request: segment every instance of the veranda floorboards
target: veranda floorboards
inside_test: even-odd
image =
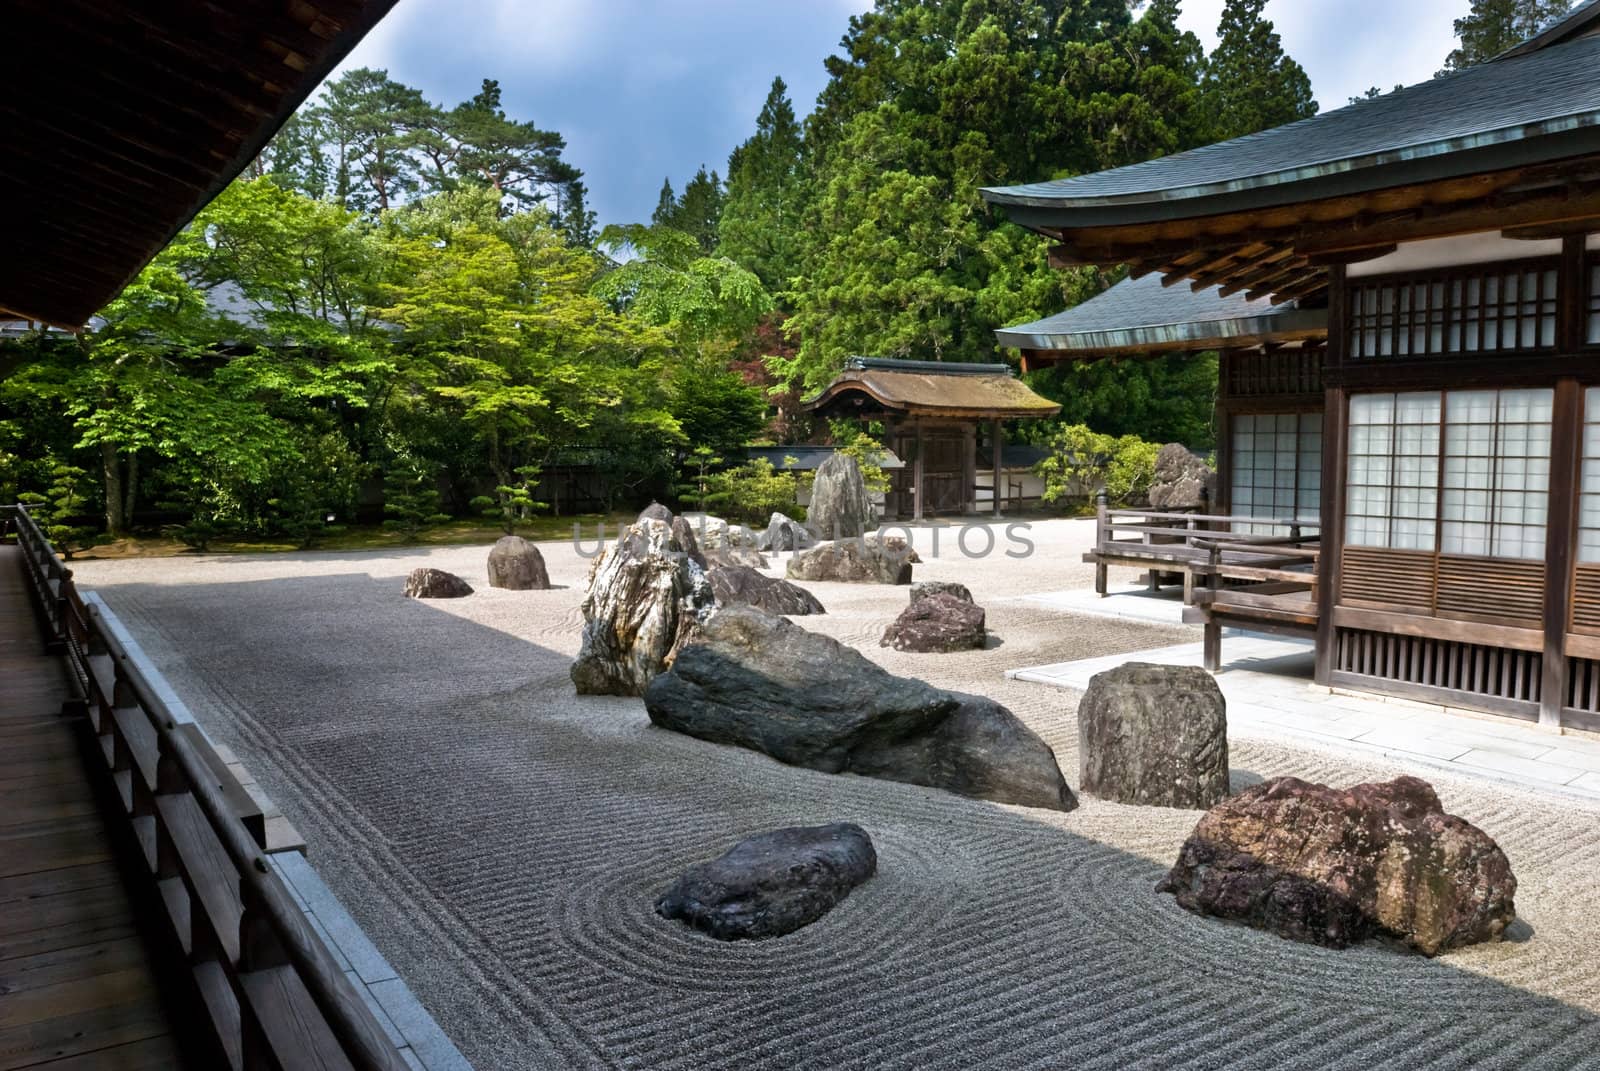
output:
[[[0,1071],[28,1068],[68,1071],[181,1067],[152,968],[82,754],[83,724],[60,713],[69,692],[63,659],[45,655],[14,547],[0,547]]]

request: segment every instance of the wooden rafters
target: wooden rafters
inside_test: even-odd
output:
[[[1233,214],[1091,229],[1053,231],[1061,243],[1050,250],[1050,262],[1058,267],[1127,263],[1135,278],[1158,271],[1167,287],[1186,281],[1197,290],[1215,286],[1223,296],[1243,292],[1251,299],[1270,297],[1276,302],[1313,295],[1327,287],[1328,267],[1365,261],[1391,252],[1402,242],[1488,231],[1505,231],[1509,236],[1535,238],[1600,228],[1600,164],[1582,159],[1561,164],[1519,169]]]

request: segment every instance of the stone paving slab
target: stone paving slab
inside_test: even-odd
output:
[[[1571,796],[1600,800],[1600,742],[1583,736],[1565,735],[1527,723],[1406,700],[1319,688],[1311,682],[1312,650],[1310,642],[1243,634],[1224,647],[1226,662],[1217,679],[1227,699],[1230,730],[1253,736],[1294,739],[1372,753],[1430,768]],[[1009,670],[1008,677],[1082,692],[1095,674],[1132,660],[1177,665],[1200,665],[1202,645],[1195,642],[1142,652]]]

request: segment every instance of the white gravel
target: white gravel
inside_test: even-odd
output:
[[[1426,772],[1447,804],[1498,838],[1516,869],[1525,939],[1428,960],[1376,945],[1334,953],[1188,914],[1152,890],[1198,815],[1088,801],[1069,815],[992,805],[911,786],[806,771],[651,728],[638,699],[575,698],[566,672],[578,643],[586,562],[567,544],[543,544],[555,592],[513,593],[486,588],[486,546],[397,552],[187,557],[75,563],[79,578],[105,595],[213,733],[235,748],[310,842],[312,861],[476,1067],[813,1068],[1571,1068],[1600,1065],[1600,808]],[[1191,637],[1151,625],[1062,615],[1018,596],[1087,585],[1090,521],[1051,521],[1032,526],[1033,556],[974,558],[919,540],[918,579],[961,580],[987,609],[994,640],[986,651],[921,656],[877,647],[878,635],[907,600],[906,588],[808,583],[830,613],[797,621],[849,643],[892,671],[996,697],[1043,734],[1076,784],[1074,696],[1002,677],[1004,669],[1171,644]],[[778,941],[724,945],[653,915],[652,898],[684,868],[763,828],[838,820],[861,822],[879,846],[880,874],[819,923]],[[1234,739],[1235,784],[1287,773],[1338,784],[1392,776],[1398,768],[1306,748]],[[459,573],[479,590],[469,599],[425,603],[400,597],[403,574],[422,563]]]

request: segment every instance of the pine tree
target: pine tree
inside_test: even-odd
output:
[[[677,204],[677,197],[668,176],[664,181],[658,197],[658,203],[651,217],[651,226],[670,226],[676,212]]]
[[[1461,44],[1446,57],[1443,73],[1468,67],[1486,61],[1529,38],[1569,12],[1573,0],[1473,0],[1469,14],[1454,20],[1453,29]]]
[[[1309,117],[1318,112],[1306,71],[1285,53],[1272,23],[1261,15],[1266,0],[1226,0],[1218,30],[1219,42],[1206,64],[1203,91],[1207,109],[1212,117],[1216,140],[1228,140]]]
[[[755,134],[734,150],[729,159],[727,187],[718,232],[718,251],[757,275],[769,292],[778,293],[786,289],[797,270],[796,243],[804,192],[804,138],[782,79],[775,77],[757,121]]]
[[[418,181],[416,164],[410,153],[414,128],[422,121],[428,107],[419,91],[390,79],[385,71],[358,67],[328,84],[312,116],[334,147],[334,197],[343,207],[383,211],[400,202]]]

